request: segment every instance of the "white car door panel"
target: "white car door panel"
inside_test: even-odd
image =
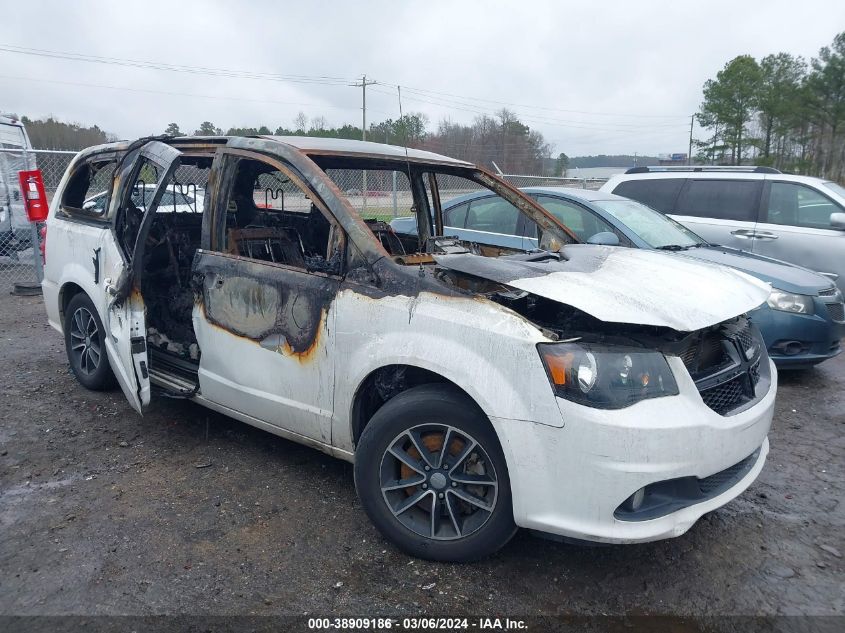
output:
[[[746,251],[753,251],[753,241],[750,236],[754,231],[756,223],[752,221],[743,221],[723,219],[713,219],[672,214],[668,215],[702,237],[710,243],[726,246]]]
[[[295,270],[279,264],[252,261],[233,255],[199,250],[195,261],[194,272],[202,299],[193,312],[194,329],[202,352],[199,371],[200,387],[204,398],[286,430],[326,443],[331,442],[332,398],[334,379],[334,313],[330,308],[339,286],[339,279],[325,275]]]

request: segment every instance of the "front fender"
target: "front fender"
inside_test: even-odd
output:
[[[332,442],[338,448],[352,450],[352,410],[355,396],[362,383],[371,372],[381,367],[396,364],[412,365],[434,372],[457,385],[469,394],[488,417],[535,421],[561,427],[563,422],[535,344],[548,340],[536,328],[520,316],[485,299],[447,296],[424,292],[415,297],[399,296],[372,298],[347,289],[338,294],[336,301],[337,317],[337,356],[344,364],[337,368],[334,411],[338,412]]]

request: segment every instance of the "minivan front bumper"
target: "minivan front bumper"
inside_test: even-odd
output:
[[[557,398],[564,424],[561,429],[540,423],[492,418],[508,461],[516,523],[522,527],[582,540],[610,543],[645,542],[682,535],[703,515],[734,499],[754,481],[761,471],[769,449],[767,436],[772,421],[777,383],[776,369],[771,363],[772,380],[768,392],[749,408],[733,415],[722,416],[707,408],[679,358],[668,358],[679,384],[680,395],[646,400],[621,410],[598,410]],[[710,481],[721,472],[735,476],[711,496],[685,504],[669,505],[667,513],[623,520],[617,511],[636,491],[654,484],[684,478]],[[743,462],[747,468],[735,468]]]

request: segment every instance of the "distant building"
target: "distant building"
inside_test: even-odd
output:
[[[687,163],[688,155],[687,153],[674,153],[670,154],[658,154],[659,164],[662,165],[684,165]]]
[[[629,168],[622,166],[620,167],[599,167],[577,168],[570,168],[566,170],[565,176],[568,178],[608,178],[614,175],[623,173]]]

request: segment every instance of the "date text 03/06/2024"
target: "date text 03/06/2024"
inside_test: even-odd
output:
[[[468,630],[472,629],[483,630],[527,630],[527,623],[521,619],[492,617],[460,618],[422,617],[421,618],[407,617],[402,620],[387,618],[352,617],[354,618],[308,618],[308,630],[368,630],[381,631],[394,630],[401,631],[424,630]]]

